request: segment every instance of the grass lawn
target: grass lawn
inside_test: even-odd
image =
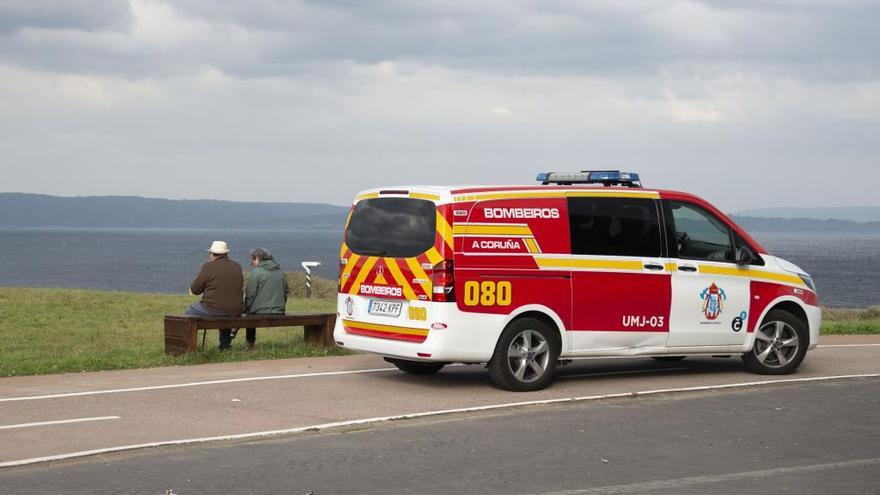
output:
[[[342,348],[325,348],[304,343],[301,330],[293,331],[281,328],[258,329],[256,349],[250,353],[244,353],[244,328],[233,342],[233,351],[221,353],[217,351],[218,331],[209,331],[205,350],[196,354],[179,357],[165,356],[164,351],[163,319],[165,314],[182,314],[187,306],[198,299],[194,296],[55,289],[41,289],[0,287],[0,376],[43,374],[250,360],[347,354]],[[290,299],[287,308],[288,312],[301,311],[335,312],[335,298],[307,299]]]
[[[179,357],[165,356],[164,351],[163,318],[165,314],[181,314],[190,303],[197,300],[196,296],[55,289],[41,289],[0,287],[0,376],[27,375],[234,361],[347,354],[343,349],[318,347],[303,342],[302,332],[276,328],[257,330],[257,348],[251,353],[244,353],[244,330],[240,332],[230,352],[220,353],[216,351],[218,331],[209,331],[206,349],[196,354]],[[822,334],[880,334],[880,305],[863,310],[825,309]],[[289,300],[288,312],[301,311],[335,312],[335,298],[322,297],[310,300],[296,298]]]
[[[866,309],[849,309],[825,308],[823,312],[823,324],[821,330],[822,334],[831,335],[856,334],[857,335],[880,334],[880,306],[873,306]]]

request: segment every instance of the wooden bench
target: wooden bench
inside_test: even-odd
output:
[[[304,337],[306,341],[329,347],[334,345],[333,333],[336,315],[331,313],[290,313],[282,315],[251,315],[235,317],[172,315],[166,315],[164,320],[165,354],[179,355],[198,351],[198,330],[229,328],[255,328],[304,326]]]

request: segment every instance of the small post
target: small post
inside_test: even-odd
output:
[[[306,273],[306,283],[305,294],[306,298],[310,299],[312,291],[311,284],[311,268],[314,267],[322,266],[322,262],[316,261],[303,261],[301,264],[304,269]]]

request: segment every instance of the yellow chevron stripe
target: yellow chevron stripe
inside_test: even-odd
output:
[[[597,190],[565,191],[554,190],[548,191],[518,192],[513,191],[509,192],[485,193],[468,194],[455,196],[455,201],[467,201],[501,199],[541,198],[576,197],[597,197],[638,198],[659,199],[659,193],[648,191],[628,191],[595,189]]]
[[[564,193],[566,197],[606,197],[629,198],[659,199],[659,193],[655,192],[631,191],[613,191],[603,192],[599,190],[595,191],[572,191]]]
[[[464,224],[456,224],[453,228],[454,235],[503,235],[528,236],[532,235],[531,229],[526,225],[494,224],[496,225],[474,224],[462,223]]]
[[[805,287],[805,283],[798,276],[742,267],[730,267],[711,265],[699,265],[699,272],[705,274],[721,275],[743,277],[757,278],[777,281]]]
[[[438,211],[436,214],[436,227],[437,231],[444,240],[450,249],[454,246],[453,239],[453,229],[447,221],[445,217]]]
[[[750,270],[745,267],[727,267],[711,265],[699,265],[699,273],[704,274],[733,276],[744,277],[750,277]]]
[[[793,275],[782,274],[752,269],[751,268],[750,273],[753,278],[758,278],[784,282],[805,287],[806,285],[800,277]]]
[[[350,274],[360,258],[360,256],[356,254],[352,253],[351,257],[349,258],[341,275],[340,276],[340,280],[343,285],[350,276]]]
[[[444,259],[435,247],[433,247],[425,253],[431,264],[435,265],[439,263]]]
[[[674,272],[677,268],[677,264],[673,262],[667,262],[666,264],[665,262],[665,267],[666,271],[670,272]]]
[[[425,329],[387,325],[369,323],[357,322],[350,320],[343,319],[342,321],[344,325],[355,328],[374,331],[422,336],[428,335],[429,330]]]
[[[552,258],[534,257],[540,268],[561,268],[584,269],[634,270],[640,271],[644,269],[642,261],[620,260],[581,259],[561,258]]]
[[[428,200],[434,201],[438,201],[441,199],[439,195],[424,193],[420,193],[412,192],[408,194],[410,198]]]
[[[644,269],[642,261],[626,260],[601,260],[579,259],[571,259],[572,268],[601,269],[626,270],[635,270],[640,271]]]
[[[524,239],[530,253],[540,253],[541,251],[536,242],[534,238],[526,238]]]
[[[349,291],[350,294],[358,294],[361,286],[366,278],[369,274],[376,262],[377,262],[378,258],[374,257],[367,257],[366,261],[361,268],[356,278]]]
[[[356,196],[355,200],[356,202],[361,200],[368,199],[378,198],[380,193],[376,192],[372,192],[374,193],[366,193]]]
[[[409,282],[403,274],[395,259],[386,259],[386,263],[393,277],[398,285],[402,287],[404,295],[407,300],[416,300],[417,297]]]
[[[406,258],[405,260],[408,266],[413,273],[413,277],[427,281],[420,284],[420,285],[427,296],[431,298],[432,290],[432,284],[428,276],[421,266],[417,258]]]

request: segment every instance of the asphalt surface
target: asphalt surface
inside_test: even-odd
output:
[[[618,399],[535,406],[390,423],[325,433],[158,449],[0,471],[0,492],[8,494],[43,493],[193,493],[280,493],[303,494],[419,493],[436,494],[503,493],[507,494],[586,493],[726,494],[741,493],[880,493],[880,379],[866,378]]]
[[[661,363],[647,358],[584,360],[561,368],[556,383],[544,391],[520,395],[492,388],[486,370],[478,366],[450,367],[431,377],[405,375],[374,356],[360,355],[341,357],[237,363],[125,371],[0,379],[0,493],[18,493],[5,488],[6,481],[23,473],[44,471],[41,478],[80,461],[63,461],[24,468],[15,465],[101,453],[114,467],[129,455],[164,458],[165,453],[193,452],[195,462],[203,456],[202,449],[185,450],[171,445],[222,439],[204,445],[204,452],[222,451],[240,439],[292,433],[308,436],[310,430],[336,426],[328,432],[374,427],[377,419],[475,409],[494,411],[507,409],[511,403],[528,403],[639,394],[698,387],[707,390],[771,380],[808,380],[845,375],[880,375],[880,337],[825,337],[795,375],[780,377],[756,376],[745,371],[739,359],[689,358],[679,363]],[[799,475],[826,477],[824,471],[878,471],[880,467],[872,463],[824,467]],[[863,420],[848,409],[828,417],[857,423]],[[265,445],[290,440],[288,435],[267,440]],[[773,472],[767,476],[779,477],[794,476],[789,471]],[[235,455],[229,473],[237,473],[239,455]],[[347,470],[347,462],[332,468],[341,472]],[[102,458],[85,457],[85,466]],[[523,455],[528,458],[530,445],[522,445]],[[216,479],[230,479],[224,472],[217,472]],[[384,474],[363,479],[382,481]],[[638,438],[623,431],[624,439]],[[206,484],[195,491],[211,490]]]

